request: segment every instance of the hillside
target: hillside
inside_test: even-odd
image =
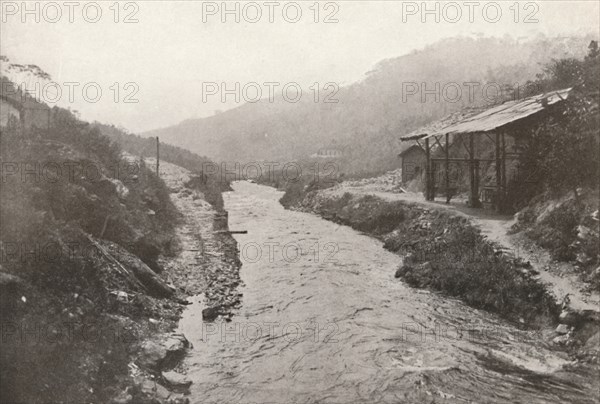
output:
[[[444,40],[404,56],[381,61],[361,81],[340,89],[336,97],[340,103],[314,103],[310,97],[303,97],[299,103],[293,104],[278,100],[272,103],[265,101],[245,105],[208,118],[188,120],[177,125],[144,133],[143,136],[160,136],[161,140],[186,148],[215,160],[234,161],[272,160],[283,161],[301,159],[314,153],[320,148],[335,146],[343,149],[351,172],[365,171],[372,172],[395,168],[397,154],[402,147],[398,142],[398,136],[432,120],[459,109],[473,101],[476,105],[485,103],[482,88],[487,82],[514,87],[517,82],[520,88],[542,71],[542,66],[554,58],[581,57],[586,53],[591,37],[563,38],[551,38],[539,37],[525,43],[512,39],[480,38],[476,39],[463,37]],[[449,91],[437,101],[430,94],[423,103],[419,92],[402,99],[403,83],[428,83],[420,88],[434,89],[437,82],[442,90],[447,83],[458,83],[463,96],[453,103],[456,94]],[[475,88],[473,100],[469,100],[469,89],[465,82],[482,83]],[[496,95],[495,84],[487,93],[490,99]],[[506,91],[502,97],[513,97],[512,92]]]

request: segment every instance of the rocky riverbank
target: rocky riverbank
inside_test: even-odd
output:
[[[185,355],[190,345],[184,335],[174,333],[179,318],[189,299],[202,294],[212,310],[206,317],[221,315],[231,318],[230,310],[240,304],[241,294],[236,291],[240,283],[239,272],[240,264],[235,240],[227,232],[227,216],[220,203],[210,204],[203,192],[205,185],[183,168],[167,163],[161,163],[160,170],[161,177],[169,187],[172,201],[183,216],[181,223],[176,229],[178,252],[174,257],[161,257],[160,264],[164,271],[161,275],[175,291],[175,303],[166,302],[162,304],[164,311],[160,317],[146,319],[158,333],[149,330],[129,366],[130,379],[113,399],[113,403],[187,403],[186,394],[191,384],[179,362]]]
[[[235,241],[227,231],[227,216],[222,207],[221,191],[213,184],[199,182],[185,169],[163,162],[159,169],[169,207],[156,201],[144,214],[151,218],[164,214],[160,209],[177,209],[172,228],[157,236],[169,247],[161,254],[148,250],[147,256],[157,257],[148,265],[127,246],[73,228],[58,241],[70,246],[69,250],[59,251],[66,264],[49,272],[50,258],[38,253],[30,266],[37,270],[28,277],[12,274],[0,266],[0,305],[2,309],[2,338],[0,349],[2,364],[2,402],[19,403],[90,403],[107,404],[186,403],[190,382],[179,363],[191,346],[185,336],[176,332],[181,315],[191,298],[203,294],[217,315],[230,316],[229,310],[239,304],[241,296],[237,291],[240,264]],[[42,270],[46,270],[52,277],[46,282],[55,289],[39,285]],[[10,257],[3,244],[1,249],[3,261]],[[110,230],[118,225],[116,219],[108,226]],[[145,193],[144,197],[153,201],[155,196]]]

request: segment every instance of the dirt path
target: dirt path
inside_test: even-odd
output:
[[[219,314],[228,315],[231,308],[239,305],[241,296],[237,291],[237,287],[241,282],[239,276],[239,261],[237,257],[236,242],[230,235],[217,233],[213,225],[215,220],[220,215],[211,204],[207,202],[200,191],[188,188],[184,184],[191,178],[188,170],[170,163],[160,162],[160,175],[171,191],[171,199],[177,208],[184,216],[181,224],[176,230],[181,250],[175,259],[165,265],[170,267],[168,272],[178,279],[178,285],[185,285],[185,292],[189,295],[195,295],[204,294],[203,303],[208,307],[217,307]],[[152,167],[155,163],[155,159],[146,159],[147,164]]]
[[[437,209],[444,209],[452,211],[469,219],[474,225],[478,227],[487,238],[518,257],[530,262],[533,268],[538,271],[540,280],[548,286],[556,296],[558,302],[562,302],[568,295],[570,302],[570,307],[576,310],[589,310],[600,311],[600,294],[585,292],[585,283],[579,280],[573,265],[569,263],[562,263],[552,260],[548,252],[539,247],[527,242],[519,235],[508,235],[508,231],[515,222],[514,216],[499,215],[482,209],[476,209],[465,206],[464,201],[455,201],[447,204],[443,201],[425,201],[422,194],[409,192],[403,193],[396,193],[373,190],[368,187],[359,187],[340,184],[333,188],[320,191],[336,195],[342,195],[346,192],[367,195],[373,195],[389,201],[407,201]]]

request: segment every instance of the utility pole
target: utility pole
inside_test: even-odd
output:
[[[156,176],[159,177],[159,161],[160,157],[159,146],[159,138],[157,135],[156,140]]]

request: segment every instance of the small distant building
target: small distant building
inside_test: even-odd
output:
[[[399,154],[397,155],[401,159],[402,175],[402,182],[407,183],[415,179],[421,179],[422,176],[425,170],[425,166],[427,162],[426,154],[424,150],[416,144],[408,148]]]
[[[313,158],[327,158],[325,159],[340,158],[344,156],[344,155],[343,151],[337,148],[321,148],[315,153],[310,156]]]
[[[6,127],[12,119],[18,122],[22,128],[28,129],[33,127],[44,128],[48,128],[51,126],[52,114],[51,108],[22,91],[11,82],[3,77],[0,77],[0,127]]]

